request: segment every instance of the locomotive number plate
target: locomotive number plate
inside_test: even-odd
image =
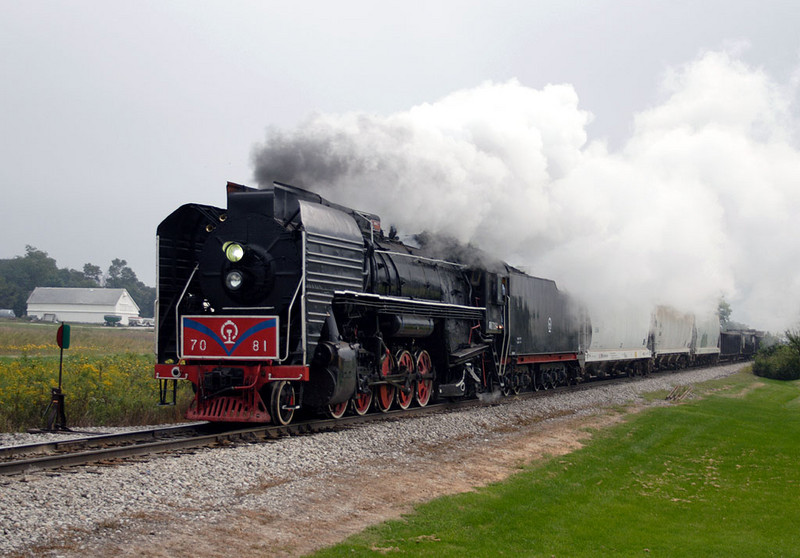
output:
[[[181,325],[182,333],[181,351],[182,358],[203,359],[216,359],[220,358],[237,359],[278,359],[278,316],[183,316]]]

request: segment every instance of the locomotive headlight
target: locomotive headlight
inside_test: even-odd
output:
[[[243,282],[243,278],[242,273],[236,270],[232,270],[226,275],[225,282],[226,287],[231,290],[234,291],[238,290],[241,286]]]
[[[223,249],[226,257],[230,262],[235,263],[240,261],[244,256],[245,252],[243,247],[239,244],[235,242],[227,242],[223,245]]]

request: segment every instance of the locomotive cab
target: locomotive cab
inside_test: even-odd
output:
[[[486,272],[487,281],[485,285],[486,293],[486,316],[485,331],[489,334],[503,334],[505,326],[507,310],[508,310],[509,282],[509,277],[498,274]]]

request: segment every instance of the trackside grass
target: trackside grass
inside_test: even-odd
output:
[[[530,466],[509,480],[469,493],[440,499],[421,506],[409,516],[370,529],[314,556],[499,556],[588,557],[605,556],[724,557],[798,556],[800,547],[800,383],[757,379],[748,373],[741,374],[694,389],[705,396],[679,405],[654,408],[629,417],[628,422],[598,433],[582,450]]]
[[[179,405],[172,407],[158,407],[158,383],[153,377],[153,331],[73,325],[71,329],[70,348],[64,351],[62,387],[66,397],[66,417],[68,427],[93,426],[121,426],[170,422],[181,420],[191,398],[190,386],[183,385],[179,391]],[[0,372],[0,431],[15,431],[46,426],[44,413],[50,400],[50,389],[58,385],[59,349],[56,344],[56,324],[31,324],[23,322],[0,322],[0,356]]]

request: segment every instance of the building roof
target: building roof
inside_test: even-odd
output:
[[[67,304],[106,305],[115,306],[123,295],[127,295],[131,302],[138,308],[136,304],[124,288],[76,288],[54,287],[36,287],[27,300],[27,304]]]

